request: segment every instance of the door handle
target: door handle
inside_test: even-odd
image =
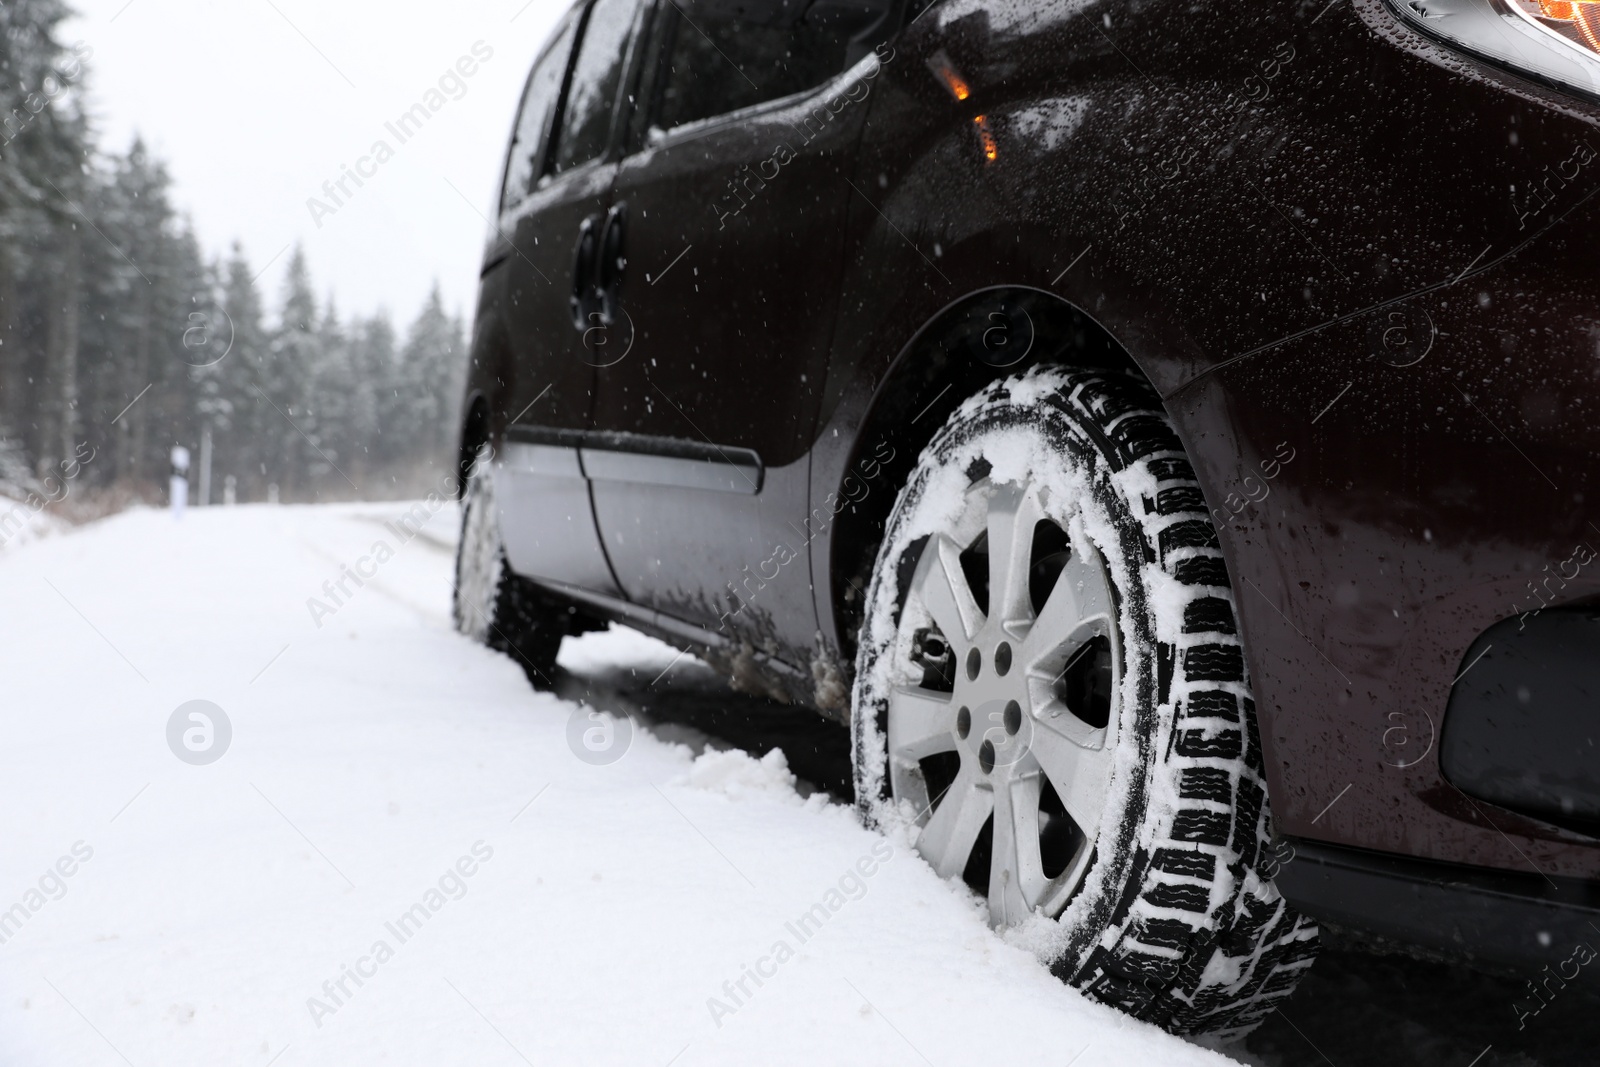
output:
[[[572,292],[568,302],[573,327],[581,332],[590,326],[589,315],[596,310],[597,298],[595,279],[599,241],[598,224],[600,216],[592,214],[581,222],[575,247],[572,268]]]
[[[597,274],[597,289],[602,325],[610,326],[615,318],[618,301],[618,290],[626,263],[626,202],[618,202],[609,209],[599,239]]]
[[[603,219],[597,214],[586,217],[580,224],[572,266],[573,290],[568,302],[574,329],[584,332],[596,325],[608,326],[613,323],[617,309],[617,290],[626,264],[625,245],[626,204],[618,202],[611,207]]]

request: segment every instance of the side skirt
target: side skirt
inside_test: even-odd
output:
[[[1600,951],[1600,882],[1457,865],[1289,838],[1293,856],[1279,869],[1274,879],[1279,891],[1298,909],[1321,923],[1420,949],[1423,954],[1493,972],[1519,975],[1566,958],[1580,941]]]

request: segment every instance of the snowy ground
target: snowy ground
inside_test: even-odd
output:
[[[26,494],[19,491],[15,496],[0,491],[0,552],[13,551],[40,538],[62,533],[70,527],[48,509],[49,502],[43,496]]]
[[[870,832],[821,792],[802,800],[780,758],[692,750],[638,729],[621,759],[605,766],[579,758],[612,722],[558,697],[533,693],[513,664],[454,635],[448,617],[453,510],[442,511],[408,544],[382,525],[397,505],[213,508],[182,520],[142,509],[0,555],[0,713],[7,743],[0,755],[0,1064],[92,1065],[462,1063],[705,1064],[1223,1064],[1231,1061],[1085,1001],[987,929],[978,910],[898,842]],[[226,754],[206,766],[182,762],[169,747],[169,718],[189,700],[213,701],[232,726]],[[674,650],[623,630],[567,642],[564,665],[666,669]],[[356,566],[376,575],[335,604],[321,587]],[[399,551],[382,563],[362,562],[380,539]],[[306,601],[314,596],[334,609],[315,623]]]

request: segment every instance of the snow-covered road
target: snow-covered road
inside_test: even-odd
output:
[[[985,927],[979,906],[939,880],[903,843],[864,830],[846,806],[796,792],[780,757],[692,751],[638,730],[620,761],[582,760],[584,730],[606,728],[575,704],[532,692],[514,664],[453,634],[448,615],[454,509],[444,509],[406,544],[384,525],[399,505],[198,509],[181,521],[144,509],[0,554],[0,706],[6,743],[0,753],[0,1061],[9,1067],[372,1064],[972,1064],[1176,1065],[1232,1062],[1083,1000]],[[169,719],[192,700],[214,703],[232,728],[225,755],[207,765],[184,762],[169,745]],[[626,663],[659,672],[676,652],[624,630],[567,641],[563,664]],[[356,566],[373,576],[334,602],[322,588]],[[189,741],[204,753],[203,726],[184,717],[172,735]],[[335,609],[313,622],[311,597]]]

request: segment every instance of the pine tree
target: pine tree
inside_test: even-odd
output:
[[[61,0],[9,0],[0,7],[0,383],[9,383],[0,399],[0,417],[18,433],[39,468],[47,468],[77,427],[79,301],[82,293],[82,206],[87,196],[88,129],[74,87],[83,75],[83,63],[61,46],[55,34],[69,10]]]
[[[180,340],[184,361],[188,366],[195,411],[200,424],[211,428],[214,441],[214,471],[223,471],[217,480],[231,472],[224,466],[233,459],[229,451],[233,444],[238,399],[229,387],[229,369],[221,365],[233,357],[237,339],[223,297],[225,270],[219,262],[204,267],[204,274],[185,316],[184,332]]]
[[[350,472],[359,484],[372,485],[398,458],[392,444],[400,440],[400,435],[386,435],[383,430],[389,425],[398,400],[395,378],[398,362],[395,331],[386,311],[380,311],[353,328],[351,355],[357,384],[350,415],[352,447],[356,450],[356,467],[362,473]]]
[[[22,499],[29,492],[35,489],[36,483],[29,470],[25,453],[20,442],[5,432],[4,426],[0,426],[0,513],[10,506],[6,501]]]
[[[462,354],[461,325],[459,320],[446,314],[436,281],[420,314],[409,330],[400,358],[398,385],[402,401],[396,414],[411,443],[405,456],[414,462],[435,465],[444,457],[447,437],[453,429],[456,403],[460,402],[456,382]]]
[[[314,465],[320,497],[344,498],[356,491],[358,484],[351,472],[351,456],[354,450],[351,421],[352,406],[357,402],[357,385],[351,345],[337,314],[331,293],[316,332],[317,361],[312,374],[312,413],[320,429],[319,442],[323,469]]]
[[[278,324],[270,339],[268,351],[267,401],[278,417],[276,432],[268,435],[275,443],[268,453],[268,466],[279,472],[277,480],[287,496],[296,494],[312,472],[328,469],[319,452],[319,425],[315,417],[313,372],[318,361],[317,314],[303,248],[295,246],[285,279]]]
[[[163,165],[151,160],[137,137],[126,157],[112,159],[110,174],[96,175],[91,203],[96,225],[86,262],[82,345],[84,436],[96,448],[98,481],[116,476],[156,486],[166,466],[166,453],[173,443],[195,444],[200,433],[195,385],[189,364],[206,360],[207,345],[193,343],[207,332],[192,317],[214,302],[192,229],[176,217],[168,196],[169,180]]]
[[[464,365],[463,323],[445,311],[437,283],[399,346],[387,311],[343,322],[330,293],[320,314],[302,249],[291,256],[274,324],[268,329],[255,275],[237,243],[225,262],[205,263],[192,226],[174,212],[168,172],[137,137],[124,155],[96,156],[81,103],[86,57],[62,47],[55,36],[68,10],[60,0],[0,0],[0,493],[26,489],[81,449],[93,447],[95,460],[78,474],[85,485],[130,485],[148,497],[162,494],[168,449],[178,443],[195,450],[208,428],[214,441],[214,485],[234,475],[242,500],[261,500],[276,482],[283,500],[349,497],[352,483],[379,493],[414,489],[439,471],[453,450]]]
[[[252,271],[239,244],[234,244],[222,288],[222,308],[232,339],[232,349],[207,377],[215,379],[213,406],[228,408],[228,432],[225,446],[214,460],[221,475],[235,474],[241,500],[261,500],[266,498],[266,484],[277,476],[267,474],[268,453],[267,444],[282,426],[280,418],[267,401],[269,380],[268,343],[261,297]]]

